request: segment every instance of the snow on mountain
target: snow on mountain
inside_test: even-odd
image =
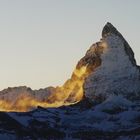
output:
[[[96,106],[96,110],[105,111],[105,110],[109,112],[114,112],[112,111],[116,112],[121,111],[127,109],[127,108],[132,106],[134,104],[132,102],[119,95],[112,95],[108,97],[105,101],[100,104]]]
[[[0,139],[21,139],[29,139],[42,140],[46,139],[51,140],[68,140],[66,139],[77,140],[122,140],[122,139],[135,140],[140,139],[140,68],[136,64],[133,51],[123,37],[111,23],[107,23],[102,32],[102,39],[98,42],[92,45],[83,58],[77,63],[76,69],[71,78],[64,84],[64,88],[69,92],[64,92],[67,96],[66,100],[64,100],[66,96],[62,99],[64,102],[73,101],[79,97],[75,94],[78,93],[85,93],[80,101],[68,106],[62,106],[58,108],[47,108],[37,107],[33,110],[28,112],[0,112]],[[9,88],[0,92],[0,99],[6,99],[6,101],[13,100],[12,103],[16,103],[17,99],[25,95],[29,97],[36,98],[40,101],[49,101],[47,100],[54,102],[54,99],[60,100],[61,98],[52,98],[52,97],[61,93],[54,93],[56,90],[61,91],[60,89],[51,87],[34,91],[26,87],[21,87],[17,88]],[[72,84],[71,91],[68,86]],[[78,73],[83,67],[82,72]],[[31,103],[29,99],[27,103]],[[80,81],[82,78],[82,84]],[[63,96],[62,91],[61,97]]]
[[[103,37],[99,44],[100,45],[92,45],[95,50],[97,47],[102,49],[103,51],[104,52],[100,53],[101,65],[96,69],[92,73],[86,80],[85,85],[85,95],[93,100],[99,97],[100,98],[105,98],[111,95],[122,95],[132,100],[133,100],[133,98],[137,99],[140,98],[140,69],[136,64],[135,60],[133,56],[134,55],[128,44],[124,39],[120,33],[109,23],[107,23],[106,27],[105,25],[103,32]],[[92,48],[91,49],[91,53],[92,51],[94,55],[94,52]],[[107,30],[107,32],[104,31],[105,30]]]

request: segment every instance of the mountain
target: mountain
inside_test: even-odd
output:
[[[84,57],[79,61],[70,79],[67,80],[62,87],[49,87],[45,89],[33,90],[27,87],[18,87],[6,89],[0,92],[0,109],[4,112],[0,112],[0,139],[11,140],[19,139],[48,140],[52,139],[55,140],[61,139],[68,140],[66,139],[95,140],[135,140],[140,139],[140,67],[136,63],[132,49],[124,38],[111,23],[107,23],[104,27],[102,33],[102,37],[100,41],[92,45],[86,53]]]
[[[136,62],[134,58],[134,54],[132,50],[129,45],[123,37],[112,24],[108,23],[107,23],[102,32],[102,37],[101,41],[96,43],[97,44],[93,44],[89,50],[89,52],[95,52],[94,50],[98,49],[99,50],[97,55],[94,56],[101,59],[101,63],[99,67],[86,79],[85,86],[85,95],[90,98],[91,98],[97,102],[97,98],[104,98],[104,99],[111,95],[122,95],[127,98],[131,100],[136,99],[140,99],[140,69],[136,64]],[[85,57],[89,56],[88,55],[87,53]]]

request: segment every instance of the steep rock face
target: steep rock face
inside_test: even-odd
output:
[[[101,101],[111,95],[120,95],[120,94],[127,98],[132,100],[135,99],[140,99],[140,70],[138,66],[137,67],[136,62],[134,58],[134,54],[132,50],[128,44],[122,36],[111,23],[107,23],[104,28],[102,32],[102,38],[100,42],[100,45],[96,46],[97,45],[93,45],[93,50],[97,48],[103,48],[103,53],[100,53],[101,64],[95,69],[94,70],[90,76],[86,79],[84,87],[85,95],[87,97],[97,102],[101,100]],[[93,56],[94,54],[94,50],[92,54]],[[92,50],[89,51],[92,52]]]

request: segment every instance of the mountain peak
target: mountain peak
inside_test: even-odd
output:
[[[136,65],[136,61],[134,57],[134,53],[130,46],[121,33],[109,22],[107,22],[105,26],[103,28],[102,33],[102,37],[105,38],[113,34],[119,37],[122,41],[123,42],[125,51],[128,56],[130,60],[133,65]]]
[[[93,59],[97,62],[95,59],[99,57],[99,59],[101,62],[99,66],[94,68],[93,72],[87,77],[84,86],[85,90],[85,96],[95,101],[95,102],[100,101],[102,102],[105,98],[107,98],[111,95],[121,95],[125,97],[126,98],[134,100],[135,99],[140,99],[140,90],[139,86],[140,82],[140,70],[136,63],[133,51],[127,42],[122,35],[111,23],[107,22],[107,24],[103,27],[102,34],[102,38],[100,42],[93,46],[93,49],[91,47],[90,52],[92,52],[92,50],[96,50],[99,52],[99,55],[94,55],[95,51],[92,53],[94,57]],[[134,85],[136,86],[131,86]]]
[[[123,37],[111,23],[107,23],[104,27],[102,33],[102,39],[91,46],[86,53],[84,57],[81,58],[73,72],[71,78],[66,81],[63,86],[54,88],[55,87],[50,87],[43,89],[33,90],[25,86],[10,88],[0,91],[0,139],[41,139],[39,140],[48,139],[64,139],[62,140],[71,139],[113,139],[117,140],[126,139],[140,139],[140,69],[136,64],[133,51],[127,42]]]
[[[120,34],[116,28],[109,22],[107,22],[105,26],[103,28],[102,33],[102,37],[105,37],[111,34],[115,34],[120,36]]]
[[[132,49],[124,38],[111,23],[108,22],[104,27],[102,33],[102,39],[90,46],[84,57],[82,57],[76,66],[73,72],[71,77],[62,86],[54,88],[53,87],[37,90],[32,90],[29,88],[25,87],[9,88],[0,92],[0,102],[2,111],[28,111],[33,109],[38,106],[45,107],[59,107],[59,106],[75,104],[80,101],[81,101],[77,106],[85,106],[85,108],[90,105],[90,102],[94,101],[95,104],[101,102],[107,98],[111,95],[121,95],[129,99],[136,99],[140,98],[140,70],[136,63]]]

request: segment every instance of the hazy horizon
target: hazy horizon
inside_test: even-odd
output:
[[[140,1],[138,0],[133,1],[129,0],[125,1],[120,0],[116,1],[110,0],[106,1],[98,0],[86,0],[88,1],[80,0],[75,1],[73,0],[69,1],[63,0],[58,1],[56,0],[32,0],[28,1],[20,0],[7,0],[3,1],[0,1],[0,20],[1,18],[0,27],[0,57],[1,71],[0,75],[1,79],[0,90],[9,87],[21,86],[25,85],[34,89],[44,88],[50,86],[54,86],[61,85],[70,77],[73,70],[80,58],[84,56],[88,48],[94,43],[100,40],[101,36],[102,29],[106,22],[111,22],[120,32],[128,42],[135,54],[135,58],[139,66],[140,64],[140,41],[139,37],[140,29],[140,8],[139,10]]]

